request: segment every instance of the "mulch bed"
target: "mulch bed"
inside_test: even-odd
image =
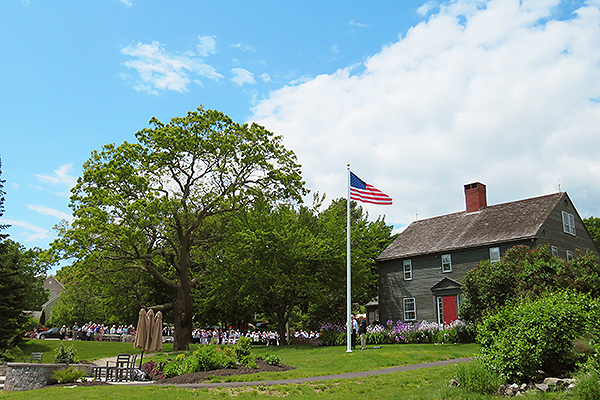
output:
[[[263,360],[256,360],[258,367],[253,369],[251,368],[241,367],[229,369],[222,369],[207,371],[185,374],[169,378],[159,380],[154,383],[159,384],[182,384],[201,383],[209,381],[215,377],[223,377],[248,374],[251,374],[263,372],[278,372],[296,369],[294,367],[283,365],[276,366],[268,364]]]
[[[224,377],[249,374],[254,374],[262,372],[278,372],[296,369],[294,367],[285,365],[274,366],[269,364],[263,360],[256,360],[258,368],[249,368],[243,367],[222,369],[207,371],[185,374],[156,381],[155,384],[163,384],[167,385],[174,384],[182,384],[203,383],[211,380],[216,377]],[[93,386],[110,385],[111,383],[100,381],[90,381],[86,382],[81,382],[61,384],[53,384],[52,387],[84,387]]]

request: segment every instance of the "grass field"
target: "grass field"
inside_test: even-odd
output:
[[[400,396],[404,399],[485,399],[490,397],[469,395],[448,387],[449,380],[454,376],[455,366],[444,366],[363,378],[319,382],[310,384],[265,386],[240,388],[192,389],[169,387],[120,385],[66,388],[50,387],[40,390],[24,392],[0,392],[0,399],[58,399],[64,400],[77,399],[93,400],[108,399],[213,399],[233,396],[237,399],[284,397],[288,399],[310,399],[314,398],[341,399],[355,398],[396,399]],[[270,373],[236,376],[236,380],[255,380],[282,379],[326,375],[375,369],[433,361],[475,356],[478,352],[477,345],[438,345],[429,344],[425,345],[390,345],[364,351],[345,352],[345,347],[314,347],[310,346],[254,347],[253,351],[256,355],[277,354],[283,363],[294,366],[295,370],[278,373]],[[98,342],[66,342],[76,345],[78,358],[90,360],[113,356],[120,352],[136,352],[131,344]],[[35,340],[23,347],[23,352],[40,351],[51,353],[58,343],[54,341],[41,341]],[[561,399],[560,395],[546,394],[539,399]],[[539,395],[527,395],[526,399],[537,399]],[[173,357],[169,353],[155,357]],[[165,351],[169,351],[171,346],[165,346]]]

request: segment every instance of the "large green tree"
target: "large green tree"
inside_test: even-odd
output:
[[[237,256],[232,259],[237,271],[236,275],[242,284],[239,293],[246,297],[276,325],[281,338],[285,337],[285,329],[294,308],[302,301],[315,299],[324,277],[330,269],[332,260],[330,256],[331,244],[320,236],[317,216],[307,207],[294,208],[287,205],[280,205],[273,207],[263,203],[258,205],[250,212],[246,214],[236,236],[237,242],[234,247]]]
[[[376,298],[378,294],[378,270],[375,259],[396,237],[392,233],[393,226],[386,224],[385,217],[380,215],[376,220],[371,221],[368,214],[357,202],[351,201],[350,206],[351,232],[351,252],[352,300],[353,304],[363,305]],[[318,301],[309,305],[309,311],[315,321],[319,323],[346,320],[346,233],[347,201],[344,197],[333,201],[319,216],[323,233],[335,243],[332,255],[336,260],[336,267],[330,275],[330,280],[323,294]]]
[[[172,310],[175,328],[174,349],[187,349],[191,338],[193,307],[191,294],[205,270],[210,247],[220,240],[228,220],[227,215],[248,208],[257,195],[269,199],[298,199],[305,192],[295,154],[282,146],[282,139],[258,125],[237,124],[221,112],[199,108],[183,117],[176,117],[166,125],[154,118],[150,122],[152,127],[136,133],[137,143],[107,144],[85,163],[83,175],[72,190],[71,205],[75,219],[70,227],[63,226],[54,247],[68,257],[98,260],[96,267],[114,271],[134,269],[147,273],[172,293],[172,301],[155,309]]]

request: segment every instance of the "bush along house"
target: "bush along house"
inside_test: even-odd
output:
[[[388,320],[410,322],[427,321],[448,324],[456,320],[461,298],[461,279],[482,260],[497,262],[508,249],[516,245],[526,245],[532,248],[544,244],[549,245],[553,254],[568,260],[574,257],[577,250],[589,249],[599,255],[598,250],[567,193],[563,192],[501,204],[487,206],[486,185],[477,182],[465,185],[466,210],[450,214],[412,222],[377,258],[379,273],[379,316],[382,323]]]

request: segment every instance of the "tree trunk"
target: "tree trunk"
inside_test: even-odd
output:
[[[287,321],[283,318],[278,321],[278,332],[280,339],[280,345],[287,345],[286,330],[286,325]]]
[[[175,332],[174,333],[173,351],[189,350],[189,344],[192,339],[192,318],[193,312],[192,301],[189,288],[189,283],[187,282],[183,284],[178,283],[176,291],[176,300],[173,304]]]

